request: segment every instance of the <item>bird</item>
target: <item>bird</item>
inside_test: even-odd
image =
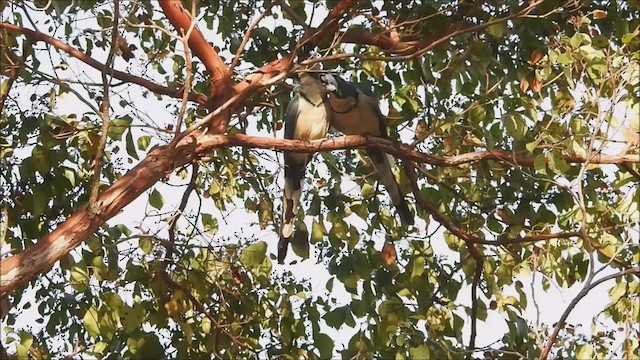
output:
[[[329,73],[321,73],[320,79],[328,93],[328,103],[332,113],[332,128],[347,135],[369,135],[388,139],[386,119],[381,111],[378,98],[369,90],[347,81],[336,75]],[[392,171],[393,159],[386,153],[376,150],[368,150],[367,153],[376,172],[378,177],[385,186],[393,204],[402,222],[407,225],[414,225],[414,218],[396,180]]]
[[[288,105],[284,116],[285,139],[303,140],[307,141],[324,138],[328,131],[331,119],[330,109],[326,101],[327,93],[325,87],[320,81],[316,73],[310,72],[302,72],[299,77],[299,83],[294,89],[294,95]],[[277,259],[279,264],[283,264],[287,253],[289,243],[293,235],[295,216],[299,207],[306,167],[312,156],[311,154],[284,151],[284,192],[282,210],[282,217],[280,238],[278,244],[278,254]]]

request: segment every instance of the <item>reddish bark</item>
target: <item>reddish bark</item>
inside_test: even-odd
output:
[[[208,138],[201,132],[195,132],[180,139],[178,143],[159,147],[151,151],[146,158],[99,196],[96,203],[86,206],[72,215],[55,230],[21,253],[6,259],[0,260],[0,298],[4,296],[54,265],[59,259],[81,243],[87,236],[96,231],[98,227],[122,209],[174,168],[196,160],[199,154],[209,153],[212,147],[199,147],[196,151],[195,146]],[[246,80],[232,87],[229,71],[212,46],[208,44],[200,31],[194,29],[189,40],[189,45],[194,54],[200,59],[212,75],[213,96],[207,101],[210,109],[216,109],[240,92],[243,96],[237,96],[229,108],[212,118],[209,133],[225,133],[231,112],[243,100],[262,87],[265,81],[274,77],[274,74],[290,69],[291,57],[272,62]],[[8,24],[1,23],[0,28],[23,33],[37,41],[45,41],[101,71],[107,71],[105,66],[83,53],[58,40],[43,34]],[[183,34],[190,26],[192,18],[182,9],[180,1],[160,0],[160,5],[170,21]],[[321,27],[307,37],[312,38],[319,35],[331,26],[353,6],[353,0],[343,0],[334,7]],[[135,76],[117,71],[112,71],[112,77],[142,85],[157,93],[178,97],[166,88]]]
[[[207,102],[207,109],[214,110],[236,94],[231,82],[231,74],[221,58],[211,45],[207,42],[202,33],[195,27],[190,35],[188,42],[190,49],[201,61],[211,76],[211,92],[210,97]],[[192,18],[182,6],[180,1],[170,0],[160,0],[159,4],[168,20],[181,35],[186,34],[191,25]],[[227,128],[232,109],[228,109],[211,119],[209,127],[209,133],[224,133]]]
[[[212,97],[216,98],[224,93],[231,88],[230,75],[224,62],[210,44],[206,40],[201,32],[196,27],[192,32],[189,38],[189,46],[192,51],[201,61],[210,74],[212,83]],[[192,19],[190,14],[187,13],[182,6],[180,1],[170,0],[160,0],[159,4],[167,18],[176,29],[180,35],[185,34],[190,27]]]
[[[0,298],[22,285],[38,274],[50,268],[58,260],[78,245],[101,225],[175,168],[196,160],[217,148],[236,146],[306,152],[313,152],[352,148],[364,148],[382,150],[399,157],[440,166],[454,166],[466,163],[488,160],[515,162],[521,165],[533,165],[533,157],[527,157],[500,150],[479,152],[447,157],[434,156],[418,152],[407,146],[402,146],[384,139],[354,135],[306,142],[272,138],[255,137],[244,135],[218,135],[204,134],[198,131],[180,140],[175,147],[170,145],[160,146],[152,150],[147,157],[100,195],[94,206],[83,208],[71,216],[55,230],[21,253],[0,261]],[[640,163],[640,159],[634,155],[622,156],[598,155],[589,160],[590,163]],[[455,230],[456,235],[471,243],[485,243],[483,239],[478,239],[461,232],[447,219],[438,214],[435,209],[428,209],[432,216],[437,217],[438,222],[445,223]],[[567,162],[584,162],[588,159],[577,157],[565,157]],[[542,235],[535,239],[544,240],[548,238]]]
[[[0,297],[4,297],[18,286],[24,285],[38,274],[45,271],[54,265],[60,258],[68,253],[77,246],[87,237],[98,229],[102,224],[115,215],[123,208],[158,181],[174,168],[193,160],[193,139],[187,138],[181,145],[174,148],[167,146],[158,147],[151,151],[147,157],[100,195],[95,203],[84,207],[75,213],[53,231],[42,238],[37,243],[20,253],[9,258],[0,260]]]

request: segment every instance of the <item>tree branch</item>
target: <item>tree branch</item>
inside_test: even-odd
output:
[[[309,153],[351,148],[365,148],[381,150],[397,156],[440,166],[453,166],[465,163],[490,159],[503,161],[505,157],[511,157],[510,162],[518,156],[503,150],[503,157],[496,157],[496,151],[475,153],[448,157],[435,156],[419,153],[406,146],[394,144],[390,141],[378,138],[353,135],[349,136],[316,140],[311,142],[239,135],[217,135],[205,134],[201,131],[195,131],[188,136],[181,138],[174,146],[166,145],[157,147],[150,151],[147,157],[100,195],[95,204],[96,212],[91,212],[85,207],[73,214],[56,229],[22,252],[9,258],[0,260],[0,298],[5,296],[19,286],[24,285],[35,276],[53,266],[57,260],[77,246],[107,220],[111,218],[132,201],[175,168],[196,160],[217,148],[236,146],[304,152]],[[433,205],[423,201],[422,205],[436,220],[444,225],[454,234],[468,243],[478,243],[486,240],[465,233],[448,219],[440,214]],[[639,163],[640,159],[636,157],[597,155],[590,163]],[[567,157],[568,161],[587,161],[574,157]]]
[[[10,32],[20,33],[28,37],[33,42],[41,41],[46,43],[61,51],[65,52],[101,72],[109,71],[108,67],[84,53],[69,45],[48,35],[32,30],[7,23],[0,23],[0,29],[5,29]],[[141,86],[155,93],[169,96],[175,98],[181,98],[181,91],[178,89],[172,89],[142,78],[123,72],[116,70],[111,70],[112,77],[123,81],[133,83]],[[196,94],[190,94],[188,99],[201,105],[205,105],[207,101],[206,97]]]
[[[420,163],[426,163],[431,165],[448,167],[481,161],[492,160],[529,167],[534,165],[535,156],[522,155],[511,151],[501,150],[480,151],[452,156],[438,156],[426,154],[415,150],[408,146],[398,144],[392,141],[375,137],[355,135],[327,138],[311,141],[299,141],[237,134],[235,135],[209,135],[203,138],[200,146],[211,148],[238,146],[258,148],[283,150],[297,152],[311,153],[354,148],[364,148],[383,151],[397,157]],[[635,155],[611,155],[597,154],[591,159],[581,156],[565,156],[564,159],[569,163],[581,163],[588,162],[592,164],[640,164],[640,158]]]
[[[612,274],[606,276],[584,287],[570,303],[562,315],[560,319],[556,324],[552,333],[540,355],[539,360],[546,360],[555,341],[560,331],[564,326],[566,320],[579,301],[589,293],[595,287],[606,281],[630,274],[640,274],[640,267],[634,267]]]
[[[6,80],[6,84],[4,88],[0,94],[0,112],[4,112],[4,108],[5,102],[8,96],[14,82],[17,78],[20,72],[24,66],[24,59],[18,64],[14,64],[10,66],[8,79]]]
[[[230,71],[232,74],[239,61],[240,55],[245,51],[245,47],[251,36],[251,33],[254,29],[264,17],[271,13],[271,8],[277,3],[274,1],[267,5],[265,10],[258,16],[253,20],[245,32],[242,42],[238,48],[232,61],[229,72]]]
[[[221,58],[211,45],[207,42],[202,33],[199,29],[194,28],[190,36],[188,42],[190,48],[196,56],[200,59],[207,70],[211,75],[212,84],[211,89],[211,98],[224,97],[231,88],[231,74]],[[191,25],[193,15],[188,13],[182,6],[181,1],[169,0],[160,0],[159,5],[169,21],[179,33],[186,33],[189,29]]]
[[[90,194],[90,204],[94,203],[98,196],[100,185],[100,179],[102,171],[104,152],[107,142],[108,133],[110,124],[110,96],[109,91],[112,78],[110,76],[113,72],[113,61],[116,51],[119,34],[118,32],[119,14],[119,0],[114,0],[114,21],[112,30],[110,50],[105,65],[106,71],[102,71],[103,94],[100,115],[102,122],[100,138],[93,164],[93,176]]]

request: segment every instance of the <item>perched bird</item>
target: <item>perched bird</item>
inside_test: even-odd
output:
[[[380,109],[378,98],[369,90],[360,88],[354,84],[330,73],[323,73],[320,78],[328,93],[328,103],[332,113],[332,127],[341,132],[348,135],[370,135],[383,138],[388,138],[386,121]],[[385,186],[398,213],[402,222],[408,225],[414,225],[414,218],[401,191],[392,171],[393,159],[386,153],[375,150],[368,150],[368,154],[379,178]]]
[[[304,72],[300,76],[300,82],[294,89],[295,94],[287,108],[284,120],[285,134],[285,139],[306,140],[313,140],[325,137],[329,127],[331,118],[330,108],[326,102],[327,92],[324,85],[320,82],[315,73]],[[290,152],[284,151],[285,178],[282,219],[280,239],[278,245],[278,262],[282,264],[286,255],[289,242],[293,234],[295,215],[298,209],[302,192],[302,184],[305,174],[306,166],[311,158],[311,154]]]

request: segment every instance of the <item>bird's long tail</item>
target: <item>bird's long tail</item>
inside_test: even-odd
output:
[[[401,221],[405,224],[410,225],[414,225],[414,218],[395,178],[392,169],[393,160],[388,154],[376,151],[371,151],[369,154],[373,165],[380,179],[385,186],[396,209],[400,217]]]
[[[278,243],[278,263],[282,264],[287,253],[289,241],[293,234],[295,217],[300,203],[301,193],[301,180],[288,177],[285,177],[284,192],[282,210],[282,218],[280,239]]]

